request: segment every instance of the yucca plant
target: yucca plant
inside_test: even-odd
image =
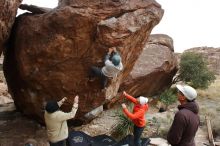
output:
[[[111,129],[112,129],[111,132],[111,136],[118,140],[120,140],[129,134],[131,134],[133,131],[133,127],[134,125],[132,121],[127,117],[126,117],[122,111],[121,109],[120,111],[119,111],[116,113],[115,114],[118,119],[117,122],[113,125]],[[132,109],[132,106],[130,106],[128,107],[129,111]]]

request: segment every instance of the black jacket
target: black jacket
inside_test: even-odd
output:
[[[195,146],[194,138],[198,129],[199,124],[200,122],[198,114],[199,109],[198,105],[194,102],[187,102],[186,104],[178,106],[179,111],[175,114],[174,120],[170,129],[168,133],[167,139],[169,143],[173,146]]]

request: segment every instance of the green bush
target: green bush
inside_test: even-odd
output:
[[[116,114],[117,119],[118,118],[117,122],[113,125],[111,133],[111,136],[118,140],[120,140],[129,134],[131,134],[133,131],[133,127],[134,125],[132,121],[127,117],[126,116],[122,111],[123,110],[119,110]],[[128,106],[129,111],[131,111],[132,107],[133,106]]]
[[[177,77],[177,78],[179,81],[183,81],[189,84],[195,88],[199,88],[203,89],[208,88],[208,87],[215,79],[214,73],[210,71],[209,70],[207,66],[207,60],[201,55],[191,52],[186,52],[181,55],[181,59],[180,64],[179,74]]]
[[[159,100],[166,105],[166,110],[167,108],[170,104],[177,102],[175,101],[177,101],[176,90],[175,90],[171,88],[170,88],[166,90],[159,95]]]

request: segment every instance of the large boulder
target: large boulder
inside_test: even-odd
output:
[[[147,96],[151,96],[156,94],[168,88],[172,85],[172,80],[178,69],[177,68],[177,60],[173,51],[173,40],[169,36],[161,34],[157,34],[149,36],[149,41],[148,41],[145,46],[140,56],[136,62],[133,69],[130,74],[123,83],[120,88],[121,91],[125,90],[126,91],[130,94],[137,96],[143,95]]]
[[[6,42],[10,34],[12,26],[14,22],[17,12],[17,10],[19,6],[22,1],[23,0],[1,0],[0,3],[0,56],[5,46]]]
[[[17,108],[26,114],[42,122],[43,120],[43,112],[46,101],[51,100],[59,100],[64,96],[70,97],[70,102],[63,106],[63,110],[67,112],[71,108],[74,96],[78,94],[80,98],[79,105],[79,109],[75,118],[81,121],[85,121],[84,117],[97,108],[96,113],[102,109],[102,105],[107,102],[117,94],[120,85],[124,78],[129,74],[142,51],[150,33],[154,26],[158,24],[162,17],[163,11],[160,5],[153,0],[133,0],[125,1],[121,0],[117,1],[113,0],[98,1],[94,0],[91,1],[83,0],[78,1],[74,0],[70,1],[61,1],[57,8],[41,14],[25,14],[18,17],[14,26],[9,48],[7,50],[3,66],[10,93],[14,99]],[[88,81],[88,73],[89,69],[92,65],[103,66],[102,60],[107,51],[109,46],[116,46],[121,54],[124,67],[124,71],[111,81],[105,90],[101,90],[100,83],[98,79],[93,82]]]

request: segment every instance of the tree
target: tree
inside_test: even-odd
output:
[[[201,88],[203,89],[208,88],[208,87],[215,79],[214,73],[210,71],[209,70],[207,66],[207,61],[202,55],[191,52],[186,52],[181,55],[180,66],[179,73],[174,80],[174,82],[182,81],[187,83],[194,87],[195,88]]]

